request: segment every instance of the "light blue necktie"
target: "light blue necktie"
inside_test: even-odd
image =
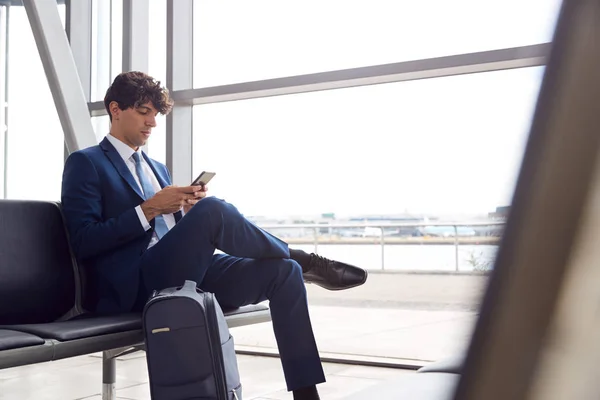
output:
[[[146,175],[143,171],[140,156],[136,151],[133,156],[135,162],[136,172],[140,181],[146,200],[154,196],[155,192],[153,187],[150,181]],[[162,215],[155,216],[155,232],[160,240],[169,230],[165,221]]]

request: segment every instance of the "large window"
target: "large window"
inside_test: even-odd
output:
[[[235,204],[242,213],[260,225],[316,223],[320,226],[267,228],[293,246],[311,251],[317,246],[320,254],[364,267],[371,271],[367,284],[352,290],[333,293],[308,285],[311,313],[319,347],[324,354],[434,360],[459,352],[467,343],[502,228],[475,231],[465,224],[452,230],[435,228],[439,221],[487,221],[505,214],[510,202],[544,67],[533,67],[196,105],[193,112],[193,176],[205,170],[216,171],[209,193]],[[194,0],[193,87],[205,87],[550,42],[559,0],[477,2],[473,0],[390,1],[353,2],[338,0],[322,2],[311,0],[294,6],[271,0],[248,2],[221,2]],[[59,199],[63,157],[63,134],[23,7],[11,9],[10,71],[8,105],[8,198]],[[123,64],[123,0],[93,0],[91,102],[100,100]],[[163,82],[167,81],[166,0],[153,0],[149,5],[148,72]],[[236,345],[256,349],[276,349],[270,323],[235,329]],[[424,221],[418,230],[347,230],[324,226],[329,223],[399,220]],[[166,117],[159,117],[147,150],[150,156],[165,163]],[[108,116],[92,117],[97,141],[110,131]],[[39,166],[43,166],[44,178],[40,180]]]
[[[203,170],[215,171],[218,175],[211,181],[209,193],[235,204],[242,213],[260,223],[267,221],[317,221],[328,215],[340,220],[368,218],[374,216],[407,216],[438,217],[456,220],[484,218],[498,206],[510,203],[543,71],[539,67],[263,98],[196,106],[194,110],[194,176]],[[319,243],[318,250],[320,254],[366,267],[373,272],[366,285],[355,290],[333,293],[309,286],[309,300],[319,347],[324,353],[432,360],[443,358],[461,351],[468,341],[485,278],[477,273],[481,264],[493,260],[495,245],[460,245],[459,270],[474,274],[436,275],[440,270],[454,273],[456,257],[453,245],[387,244],[385,250],[386,274],[376,274],[381,268],[381,252],[377,235],[374,244],[343,245]],[[235,343],[262,349],[276,347],[269,325],[238,329]],[[311,251],[314,244],[300,242],[288,230],[283,238],[295,246]],[[424,275],[401,275],[396,272],[420,270]]]
[[[196,106],[194,112],[194,175],[205,169],[217,171],[218,175],[211,183],[211,191],[236,203],[249,215],[293,215],[316,214],[334,211],[339,215],[414,212],[431,212],[447,214],[486,213],[498,205],[509,203],[542,71],[541,67],[352,88]]]
[[[362,1],[330,0],[326,1],[310,0],[292,4],[275,0],[237,1],[232,2],[222,1],[194,0],[194,87],[202,87],[380,64],[542,43],[550,41],[560,0],[493,0],[489,1],[467,0],[428,0],[424,1],[402,0],[378,0]]]
[[[24,7],[10,7],[8,67],[9,71],[8,88],[7,153],[7,198],[51,200],[59,200],[64,157],[64,135],[39,54]],[[59,5],[59,10],[64,27],[65,9],[64,5]]]

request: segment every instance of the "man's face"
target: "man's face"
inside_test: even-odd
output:
[[[141,146],[145,145],[151,134],[152,128],[156,127],[156,117],[158,113],[150,101],[137,107],[129,108],[125,110],[120,110],[114,101],[114,108],[111,103],[111,110],[113,117],[111,133],[133,149],[136,150]]]

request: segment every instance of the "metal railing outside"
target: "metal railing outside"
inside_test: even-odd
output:
[[[315,254],[318,250],[319,244],[323,244],[321,232],[327,229],[330,237],[335,236],[331,233],[343,229],[359,229],[372,228],[379,229],[379,244],[381,248],[381,270],[385,270],[385,245],[412,245],[422,244],[429,241],[431,237],[447,239],[453,237],[455,264],[455,271],[459,272],[459,248],[461,241],[468,242],[468,235],[459,235],[459,228],[466,228],[501,227],[505,225],[505,221],[479,221],[475,222],[454,222],[450,223],[438,222],[408,223],[342,223],[278,224],[265,224],[255,223],[260,227],[276,235],[276,230],[287,229],[312,229],[312,237],[310,241],[304,236],[293,242],[297,244],[313,244]],[[422,232],[421,240],[415,239],[402,242],[385,240],[393,236],[385,236],[394,228],[414,228],[414,232]],[[433,227],[447,227],[453,230],[442,233],[427,235],[427,230]],[[478,236],[475,238],[497,238],[489,240],[490,244],[499,244],[501,233],[497,230],[495,235]],[[341,240],[341,244],[375,244],[371,241],[354,242]],[[327,244],[337,244],[330,240]],[[405,235],[397,237],[410,237],[410,235]],[[373,235],[368,237],[372,239]]]

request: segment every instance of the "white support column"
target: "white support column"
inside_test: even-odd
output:
[[[48,81],[63,130],[67,147],[70,152],[83,148],[95,145],[96,141],[90,118],[86,100],[79,79],[75,62],[59,14],[56,0],[25,0],[23,1]]]
[[[193,85],[193,0],[168,0],[167,9],[167,87],[172,91],[191,89]],[[167,118],[166,146],[167,152],[166,158],[168,167],[172,174],[174,184],[181,186],[190,184],[192,180],[192,141],[193,135],[192,124],[193,120],[192,111],[192,105],[188,103],[176,104],[172,112]]]
[[[149,0],[123,0],[123,71],[137,71],[148,72],[149,34]]]

